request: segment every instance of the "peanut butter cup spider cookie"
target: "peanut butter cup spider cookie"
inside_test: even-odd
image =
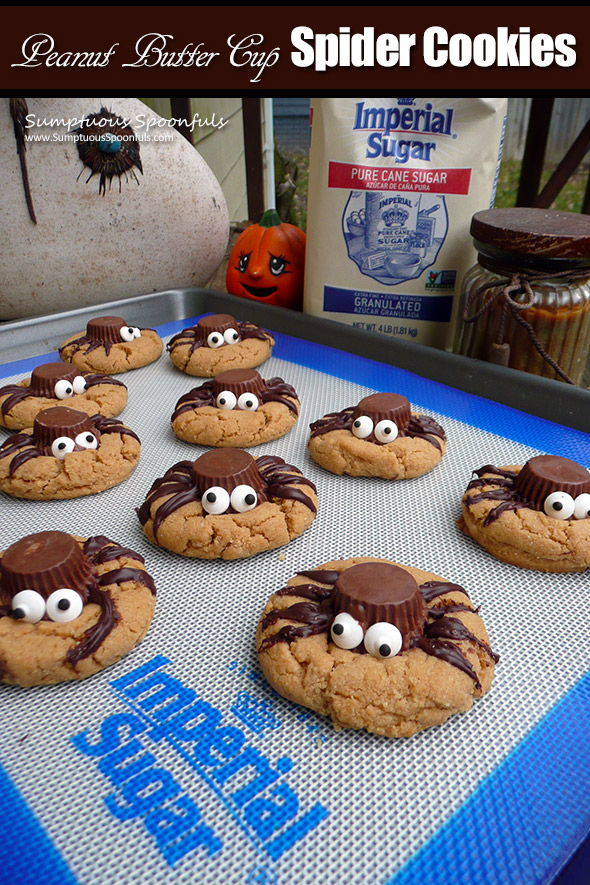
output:
[[[270,596],[257,630],[256,641],[261,669],[272,687],[284,697],[330,718],[337,727],[360,729],[391,737],[406,737],[447,720],[451,715],[469,710],[473,702],[489,690],[498,658],[491,650],[486,629],[465,589],[428,572],[380,559],[362,557],[331,562],[298,574]]]
[[[67,407],[59,406],[41,411],[35,418],[32,431],[15,434],[7,438],[0,448],[0,490],[12,496],[34,500],[69,499],[97,493],[119,484],[129,476],[139,461],[140,441],[135,433],[117,420],[98,415],[92,416]]]
[[[137,512],[149,541],[180,555],[204,559],[239,559],[282,546],[300,535],[314,520],[317,510],[316,488],[296,467],[286,464],[282,458],[271,456],[254,457],[240,448],[224,448],[208,451],[193,462],[178,462],[153,484],[144,502]]]
[[[0,554],[0,681],[21,686],[44,685],[85,678],[118,661],[143,639],[152,621],[155,605],[155,586],[139,554],[101,535],[85,539],[60,531],[46,531],[26,536]]]
[[[116,374],[148,365],[159,358],[163,349],[163,343],[158,334],[152,329],[130,326],[123,318],[116,316],[105,316],[90,320],[87,325],[86,334],[71,336],[59,347],[59,355],[64,362],[71,363],[83,370],[108,374]]]
[[[475,471],[477,478],[470,481],[462,502],[462,514],[458,521],[458,527],[497,559],[520,567],[547,572],[580,572],[590,567],[590,472],[571,459],[550,455],[532,457],[524,466],[497,467],[486,465]]]
[[[170,358],[175,367],[192,376],[213,377],[224,370],[253,368],[258,366],[271,356],[274,340],[270,333],[247,321],[237,321],[230,315],[219,314],[202,317],[195,326],[183,330],[174,336],[167,345]]]
[[[429,416],[412,413],[409,401],[403,396],[392,393],[376,393],[362,399],[357,406],[328,414],[310,425],[311,433],[308,445],[311,458],[327,470],[338,475],[376,477],[393,480],[414,478],[427,473],[439,463],[446,451],[446,436],[441,426]]]
[[[31,427],[38,412],[66,401],[68,406],[90,415],[101,414],[107,417],[113,417],[121,412],[126,405],[128,396],[126,386],[120,381],[104,374],[84,372],[57,362],[43,364],[33,369],[31,376],[16,384],[11,384],[0,388],[0,425],[12,430],[19,430]]]
[[[219,374],[182,396],[177,403],[171,421],[173,431],[180,438],[188,442],[217,447],[244,447],[255,446],[283,436],[295,425],[299,412],[299,401],[295,389],[277,376],[264,381],[255,369],[233,369]]]

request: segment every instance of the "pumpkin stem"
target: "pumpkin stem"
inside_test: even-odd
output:
[[[265,211],[259,223],[260,226],[268,228],[282,224],[281,219],[276,209],[270,209]]]

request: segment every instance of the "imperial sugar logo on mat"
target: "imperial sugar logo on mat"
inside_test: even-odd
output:
[[[296,764],[287,756],[272,761],[250,742],[281,726],[267,701],[240,691],[231,710],[242,727],[226,724],[221,710],[205,700],[169,672],[171,660],[160,655],[110,684],[117,697],[127,705],[129,711],[111,715],[102,721],[98,730],[85,730],[71,739],[77,751],[95,762],[111,788],[103,800],[112,817],[122,823],[139,819],[171,868],[191,854],[193,861],[213,865],[225,846],[224,837],[204,817],[197,803],[158,759],[157,748],[165,742],[199,778],[198,794],[210,789],[256,851],[263,866],[254,868],[274,878],[272,865],[309,834],[330,814],[320,803],[302,802],[288,783],[288,774]]]

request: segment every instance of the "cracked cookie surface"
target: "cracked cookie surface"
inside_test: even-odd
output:
[[[263,403],[254,411],[224,410],[211,406],[205,406],[181,413],[172,419],[172,429],[177,436],[185,441],[206,446],[223,447],[243,447],[256,446],[283,436],[294,426],[298,419],[299,403],[297,399],[290,398],[297,411],[293,411],[284,405],[274,402]]]
[[[44,409],[64,404],[64,400],[42,396],[28,395],[23,398],[24,391],[31,385],[28,377],[17,384],[0,389],[0,424],[10,430],[21,430],[31,427],[37,414]],[[90,416],[100,414],[106,417],[113,417],[121,413],[127,404],[128,394],[126,386],[104,376],[104,381],[94,380],[98,377],[93,374],[86,375],[94,381],[83,394],[75,394],[67,398],[67,405],[72,408],[84,412]]]
[[[170,358],[175,367],[186,374],[197,377],[212,377],[223,371],[234,369],[251,368],[259,366],[271,356],[275,340],[269,335],[267,339],[246,338],[232,345],[228,345],[214,349],[207,347],[192,348],[192,342],[185,342],[180,340],[169,349]]]
[[[107,374],[116,374],[143,367],[153,362],[159,358],[163,350],[163,343],[158,334],[152,329],[141,329],[141,336],[129,342],[121,341],[104,346],[82,341],[84,336],[79,333],[66,339],[59,349],[61,359],[67,363],[72,363],[83,370],[91,372],[101,372]]]

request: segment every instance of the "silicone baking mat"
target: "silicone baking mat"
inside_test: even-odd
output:
[[[252,451],[280,455],[317,484],[321,504],[313,526],[285,548],[237,562],[193,562],[150,546],[134,513],[153,481],[174,463],[205,451],[176,439],[168,423],[177,398],[200,382],[175,370],[165,355],[154,365],[122,376],[130,391],[123,419],[143,441],[140,465],[123,485],[98,495],[71,501],[39,503],[2,498],[2,548],[31,532],[54,528],[85,536],[102,533],[142,553],[158,588],[156,616],[146,639],[120,663],[83,682],[31,689],[0,686],[0,812],[4,821],[0,852],[0,881],[16,883],[246,883],[250,885],[370,883],[549,883],[590,829],[589,650],[587,576],[537,574],[497,562],[455,529],[461,497],[473,469],[487,463],[521,463],[539,452],[563,454],[590,466],[589,436],[396,368],[278,333],[274,355],[260,370],[264,377],[279,375],[297,388],[302,404],[299,422],[287,436]],[[280,698],[267,686],[259,670],[254,645],[255,626],[269,595],[299,571],[353,555],[381,556],[426,569],[465,586],[480,610],[500,659],[492,690],[469,711],[410,739],[395,740],[335,729],[325,719]],[[345,408],[376,389],[398,391],[444,426],[449,440],[445,459],[430,475],[398,483],[333,476],[312,463],[306,449],[309,423],[329,411]],[[5,381],[19,380],[47,355],[3,366]],[[165,337],[194,322],[196,317],[158,327]]]

